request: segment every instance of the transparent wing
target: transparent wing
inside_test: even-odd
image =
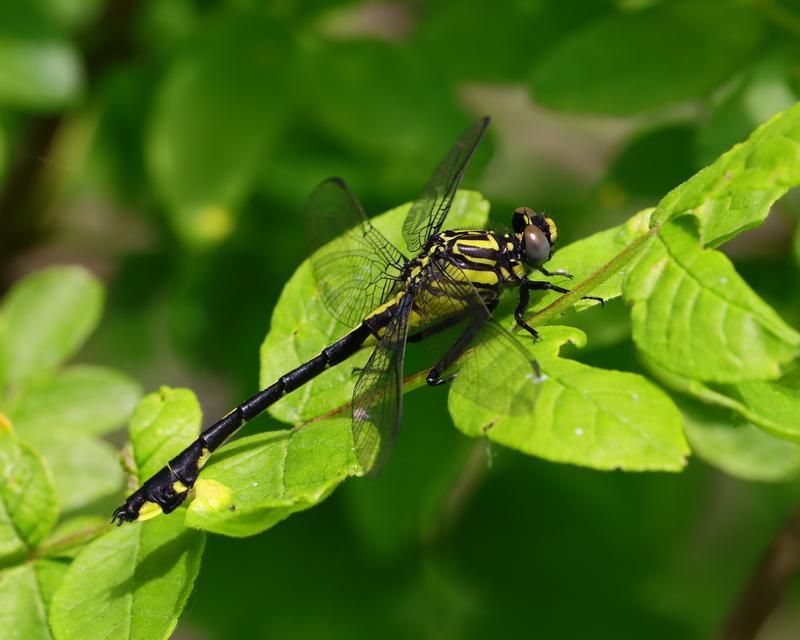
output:
[[[405,256],[369,222],[360,204],[345,182],[338,178],[330,178],[316,187],[309,198],[305,214],[310,247],[311,265],[322,300],[333,317],[348,327],[356,326],[369,311],[383,303],[395,289],[402,267],[406,260]]]
[[[355,385],[352,401],[352,429],[354,448],[358,462],[363,470],[374,472],[380,469],[390,455],[398,430],[402,406],[403,365],[408,326],[408,314],[411,307],[411,295],[407,295],[401,302],[395,315],[362,371]]]
[[[541,380],[538,366],[535,360],[517,338],[499,324],[492,316],[479,292],[457,265],[443,259],[430,263],[424,274],[423,282],[414,300],[414,309],[426,324],[434,323],[443,316],[457,315],[463,318],[464,331],[472,334],[471,340],[468,333],[469,347],[439,374],[444,377],[456,374],[452,384],[453,391],[502,415],[521,415],[533,411]],[[485,298],[494,294],[487,290]]]
[[[420,195],[413,204],[404,222],[403,233],[409,252],[416,254],[423,248],[428,238],[440,230],[448,213],[470,160],[476,149],[489,123],[489,117],[484,117],[463,133],[437,168]]]

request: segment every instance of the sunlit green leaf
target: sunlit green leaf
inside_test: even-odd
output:
[[[78,267],[53,267],[35,273],[17,283],[5,297],[0,308],[6,327],[6,376],[9,383],[21,383],[58,365],[75,353],[95,327],[100,317],[103,301],[103,293],[100,283],[85,269]]]
[[[542,340],[531,347],[543,374],[534,410],[530,415],[515,416],[501,415],[484,407],[479,399],[472,400],[451,391],[448,404],[456,426],[470,436],[483,437],[517,450],[554,461],[572,463],[599,469],[648,470],[680,471],[685,465],[689,450],[683,435],[681,416],[669,397],[642,376],[630,373],[595,368],[558,356],[559,350],[567,341],[581,347],[587,338],[580,331],[568,327],[540,326]]]
[[[800,352],[800,335],[791,328],[746,285],[726,256],[713,249],[702,249],[690,218],[684,218],[664,225],[646,244],[641,258],[626,278],[625,297],[632,303],[633,336],[638,348],[659,367],[681,375],[702,380],[724,382],[778,377],[782,363],[788,362]]]
[[[58,506],[51,478],[37,453],[14,435],[8,427],[0,423],[0,565],[5,560],[18,556],[44,539],[53,527],[58,516]]]
[[[631,114],[704,95],[739,70],[758,43],[761,31],[760,19],[753,11],[742,5],[709,1],[694,2],[665,2],[639,12],[624,13],[597,21],[568,35],[537,62],[532,79],[533,97],[546,106],[564,110],[618,115]]]
[[[800,105],[796,105],[775,117],[752,133],[746,142],[734,147],[715,162],[669,193],[658,205],[651,218],[651,226],[660,225],[671,219],[690,214],[699,219],[700,239],[705,246],[716,246],[736,235],[763,222],[772,204],[790,188],[800,183]]]
[[[293,368],[305,362],[347,332],[348,328],[337,322],[326,309],[318,295],[310,264],[306,260],[286,284],[273,312],[272,325],[261,347],[261,385],[265,387]],[[368,356],[368,349],[339,366],[330,369],[268,409],[275,418],[294,424],[312,418],[349,401],[357,376],[353,374],[353,368],[364,365]],[[447,221],[447,228],[481,228],[487,223],[489,203],[476,192],[459,192]],[[402,224],[410,205],[406,204],[375,217],[371,222],[397,247],[405,247],[402,237]]]
[[[34,431],[57,430],[68,434],[100,435],[107,433],[122,424],[130,415],[139,398],[141,391],[137,383],[124,374],[110,369],[84,365],[78,365],[64,370],[51,379],[43,381],[25,391],[20,399],[16,402],[10,415],[18,432],[24,436]]]
[[[71,565],[53,599],[50,620],[56,637],[87,640],[108,638],[153,640],[169,637],[185,604],[198,573],[205,542],[204,534],[186,529],[179,517],[162,517],[140,526],[118,527],[93,542],[81,552]]]
[[[239,536],[253,535],[272,526],[292,513],[311,507],[326,498],[346,477],[359,474],[360,469],[353,453],[353,444],[349,417],[316,422],[296,430],[265,433],[238,439],[214,456],[195,486],[196,497],[190,505],[185,522],[191,526],[226,535]]]
[[[194,394],[186,389],[174,389],[163,386],[159,391],[149,394],[139,403],[130,421],[129,432],[139,477],[143,482],[159,470],[171,459],[191,443],[198,436],[202,417],[200,407]]]

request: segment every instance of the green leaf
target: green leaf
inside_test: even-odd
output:
[[[6,325],[6,379],[12,384],[25,382],[60,364],[78,350],[95,327],[100,317],[103,303],[103,290],[97,279],[82,267],[53,267],[32,274],[14,285],[3,301],[0,311]]]
[[[706,1],[665,2],[637,13],[626,13],[600,20],[570,34],[540,59],[534,69],[532,84],[535,99],[543,105],[561,110],[619,115],[632,114],[704,95],[738,71],[760,41],[761,25],[757,15],[741,4]]]
[[[625,297],[632,304],[633,337],[638,348],[659,367],[680,375],[706,381],[733,382],[750,379],[774,378],[780,375],[781,365],[793,359],[800,351],[800,335],[783,322],[779,316],[753,292],[735,271],[729,259],[717,250],[702,249],[689,217],[666,223],[646,244],[642,256],[628,275],[625,284]]]
[[[518,84],[526,80],[531,62],[546,54],[567,33],[609,11],[608,2],[557,3],[546,0],[536,0],[525,2],[488,3],[482,0],[458,0],[433,3],[425,7],[424,18],[417,21],[411,34],[411,46],[429,59],[436,59],[444,68],[443,77],[457,83]],[[480,33],[480,46],[476,46],[475,34]]]
[[[15,640],[48,639],[52,638],[48,620],[48,611],[52,597],[67,570],[67,565],[62,562],[50,560],[37,560],[32,562],[0,572],[0,627],[3,631],[3,640]]]
[[[271,384],[282,375],[317,355],[321,350],[346,333],[347,329],[332,318],[317,294],[317,288],[309,262],[305,261],[296,271],[285,286],[273,312],[271,328],[261,347],[261,388]],[[369,355],[366,349],[341,365],[326,371],[299,390],[276,403],[269,410],[274,417],[293,425],[316,417],[349,401],[357,376],[353,375],[352,369],[364,365]],[[489,204],[479,193],[463,191],[457,195],[447,221],[446,228],[484,228],[488,218]],[[402,224],[411,204],[405,204],[370,220],[397,247],[405,247],[402,237]]]
[[[174,226],[186,242],[201,245],[220,241],[233,229],[237,212],[250,190],[264,152],[281,131],[288,110],[292,59],[290,54],[292,47],[285,31],[259,17],[247,16],[228,21],[177,56],[160,86],[146,141],[147,161],[157,187],[168,206]]]
[[[439,59],[425,57],[425,52],[407,44],[394,46],[375,40],[357,40],[328,42],[315,50],[307,65],[304,87],[305,99],[315,118],[338,140],[369,158],[399,159],[404,172],[415,171],[421,162],[435,162],[436,154],[431,159],[431,148],[445,150],[468,123],[451,90],[430,91],[430,87],[441,87],[447,80]]]
[[[51,379],[39,383],[25,390],[9,412],[16,430],[24,437],[29,433],[37,431],[42,432],[57,430],[76,435],[103,435],[115,429],[129,417],[141,394],[140,386],[126,375],[107,368],[83,365],[78,365],[64,370]]]
[[[116,528],[96,540],[83,550],[73,562],[53,599],[50,620],[56,637],[86,640],[116,638],[123,640],[152,640],[169,637],[185,604],[198,573],[205,542],[205,534],[185,529],[180,518],[165,517],[153,520],[142,526],[128,526]]]
[[[4,70],[0,77],[0,104],[21,108],[39,110],[54,110],[73,103],[80,96],[84,79],[80,58],[74,47],[60,36],[37,10],[34,3],[16,2],[4,2],[0,8],[0,68]]]
[[[544,374],[533,413],[525,416],[497,415],[479,403],[451,391],[448,403],[455,425],[470,437],[484,436],[497,443],[553,461],[571,463],[598,469],[620,469],[633,471],[654,470],[679,471],[685,466],[689,450],[683,435],[681,416],[669,397],[642,376],[630,373],[600,369],[559,357],[559,347],[569,342],[581,347],[585,342],[585,334],[570,327],[546,326],[538,328],[543,340],[531,345],[531,341],[524,341],[537,359]]]
[[[691,402],[681,401],[680,405],[684,416],[687,436],[694,452],[709,463],[734,476],[753,481],[784,481],[797,477],[800,473],[800,446],[771,436],[752,424],[738,420],[729,412]]]
[[[310,507],[322,501],[347,477],[360,474],[360,468],[355,458],[349,416],[315,422],[295,430],[264,433],[238,439],[214,456],[196,484],[196,498],[190,505],[186,520],[189,526],[232,536],[253,535],[273,526],[293,513]]]
[[[119,463],[117,450],[105,441],[90,437],[68,434],[56,430],[34,432],[26,436],[26,440],[41,455],[52,475],[61,509],[66,512],[87,506],[102,498],[118,492],[124,478]]]
[[[136,408],[130,422],[129,430],[139,479],[145,480],[161,469],[166,463],[196,439],[199,433],[202,417],[201,409],[194,393],[186,389],[174,389],[162,386],[159,391],[145,396]]]
[[[699,222],[701,240],[705,246],[717,246],[745,230],[758,226],[766,218],[772,204],[790,188],[800,183],[800,103],[776,116],[753,132],[746,142],[734,147],[715,162],[669,193],[659,204],[651,219],[651,228],[683,215],[692,214]]]
[[[46,468],[37,453],[14,435],[8,427],[0,424],[0,564],[7,560],[18,556],[44,539],[54,526],[58,516],[58,507],[52,482]]]

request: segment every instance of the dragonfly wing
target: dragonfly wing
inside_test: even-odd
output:
[[[464,324],[478,331],[468,348],[443,371],[438,372],[445,378],[456,373],[452,386],[453,391],[501,415],[521,415],[533,411],[541,380],[539,368],[534,358],[521,342],[495,320],[478,291],[459,267],[447,258],[431,262],[425,271],[419,291],[414,301],[415,308],[425,324],[432,324],[443,316],[461,315]]]
[[[305,214],[311,255],[310,262],[322,300],[333,317],[348,327],[355,327],[367,313],[387,300],[397,286],[401,268],[406,260],[405,256],[370,223],[357,199],[345,182],[338,178],[331,178],[318,185],[309,197]]]
[[[354,388],[352,402],[352,433],[357,460],[364,471],[377,472],[389,457],[395,442],[402,410],[403,365],[408,328],[408,315],[411,308],[412,298],[409,294],[401,300],[397,311],[368,361],[362,370]]]
[[[489,123],[489,117],[483,117],[463,133],[437,168],[420,195],[413,204],[404,222],[403,233],[408,249],[411,253],[418,253],[424,246],[429,237],[439,232],[445,220],[468,165]]]

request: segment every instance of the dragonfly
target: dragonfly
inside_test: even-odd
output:
[[[426,383],[435,387],[459,378],[453,388],[504,416],[533,412],[541,378],[537,363],[521,341],[492,316],[504,290],[518,289],[518,300],[514,314],[516,323],[536,340],[538,333],[525,319],[531,291],[548,290],[564,294],[570,291],[547,280],[530,278],[531,271],[547,278],[571,275],[561,270],[550,272],[542,266],[551,258],[558,237],[555,221],[524,206],[512,211],[511,232],[480,230],[442,230],[469,163],[488,127],[489,118],[484,116],[463,133],[443,159],[405,217],[402,230],[407,253],[394,246],[369,220],[357,198],[342,179],[332,177],[318,185],[309,197],[305,213],[312,268],[322,302],[333,317],[350,330],[311,359],[288,372],[203,431],[199,437],[138,488],[113,514],[112,521],[120,525],[172,512],[185,501],[210,455],[247,423],[283,397],[372,344],[372,354],[358,373],[351,400],[353,452],[365,473],[382,467],[396,438],[402,410],[404,357],[407,346],[461,326],[459,334],[427,373]],[[585,296],[602,304],[603,298]]]

